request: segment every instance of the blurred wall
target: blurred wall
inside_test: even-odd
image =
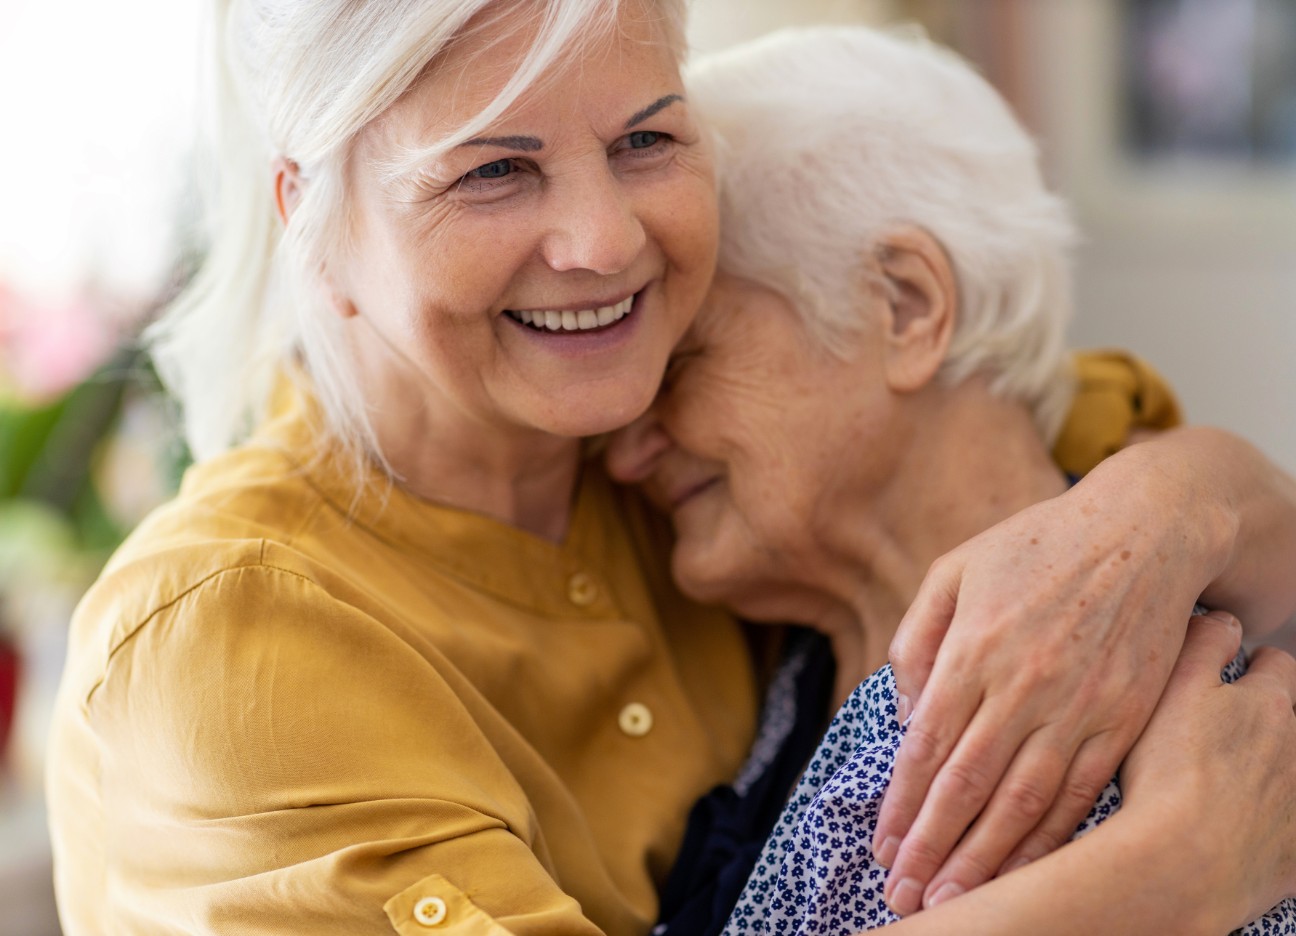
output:
[[[815,22],[886,23],[918,18],[936,38],[959,47],[1006,95],[1041,142],[1048,178],[1073,203],[1086,239],[1077,259],[1078,307],[1071,338],[1077,346],[1121,345],[1145,356],[1167,374],[1181,394],[1190,421],[1228,427],[1253,441],[1287,468],[1296,472],[1296,164],[1266,168],[1184,162],[1141,166],[1122,154],[1118,130],[1121,96],[1118,34],[1129,0],[852,0],[695,0],[691,35],[697,52],[713,50],[781,26]]]

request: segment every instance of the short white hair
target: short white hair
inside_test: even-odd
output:
[[[397,175],[479,133],[565,55],[578,54],[585,43],[615,27],[622,0],[213,0],[206,97],[210,111],[204,151],[203,262],[191,283],[147,334],[160,375],[182,406],[186,437],[196,459],[205,459],[242,440],[266,414],[275,380],[295,363],[303,366],[322,407],[329,437],[357,459],[383,460],[342,334],[341,318],[328,309],[319,275],[322,265],[345,248],[349,227],[345,168],[360,132],[395,103],[455,40],[473,41],[474,18],[486,16],[537,32],[525,59],[488,108],[425,151],[400,153],[382,170]],[[277,217],[271,165],[277,156],[296,162],[305,184],[286,228]],[[646,0],[661,17],[662,35],[679,59],[683,57],[684,0]]]
[[[942,242],[958,278],[960,301],[954,334],[940,376],[949,386],[983,373],[996,393],[1029,406],[1046,441],[1054,439],[1071,400],[1072,382],[1063,338],[1071,308],[1070,251],[1076,238],[1066,205],[1043,187],[1036,147],[999,95],[959,57],[911,32],[902,36],[854,26],[787,30],[699,60],[688,72],[691,100],[717,133],[721,215],[720,268],[784,294],[806,319],[809,327],[829,344],[860,325],[865,259],[889,231],[908,224],[921,227]]]

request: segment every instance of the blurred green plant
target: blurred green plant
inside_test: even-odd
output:
[[[0,630],[8,617],[10,630],[27,626],[20,618],[31,617],[31,606],[47,604],[46,596],[32,593],[53,590],[76,596],[87,586],[138,518],[114,505],[114,490],[104,490],[103,460],[110,457],[129,406],[162,407],[158,381],[137,344],[124,345],[88,377],[53,400],[39,401],[0,397],[0,605]],[[155,501],[175,488],[186,457],[165,436],[149,440],[153,458],[144,476],[130,476],[125,482],[147,488]]]
[[[112,428],[120,412],[126,392],[140,358],[136,348],[124,348],[90,377],[54,401],[27,407],[18,399],[0,403],[0,502],[21,501],[43,506],[67,519],[77,548],[92,552],[112,550],[125,534],[108,514],[91,478],[94,453]]]

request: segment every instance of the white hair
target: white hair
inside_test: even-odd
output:
[[[402,153],[380,168],[391,176],[411,171],[486,128],[557,62],[615,25],[621,0],[212,0],[215,12],[210,41],[208,157],[204,212],[205,259],[194,279],[147,335],[161,377],[182,405],[186,437],[197,460],[217,454],[241,440],[266,413],[275,379],[301,364],[320,402],[329,437],[357,459],[372,457],[384,464],[350,357],[342,341],[341,321],[326,302],[319,270],[346,247],[349,213],[345,169],[360,131],[391,107],[454,41],[475,41],[478,22],[499,23],[511,16],[513,28],[537,30],[526,57],[490,105],[468,123],[423,151]],[[277,156],[294,161],[303,180],[300,197],[285,228],[277,214],[271,165]],[[660,14],[664,38],[682,59],[684,0],[648,0]]]
[[[813,331],[830,344],[861,324],[860,289],[865,285],[864,260],[888,232],[906,224],[923,228],[943,244],[955,269],[961,295],[955,329],[941,376],[949,386],[976,374],[988,375],[992,391],[1028,405],[1045,440],[1053,440],[1069,405],[1073,387],[1063,337],[1071,306],[1069,253],[1076,237],[1065,204],[1043,186],[1036,147],[996,92],[959,57],[915,35],[892,35],[865,28],[821,27],[780,32],[698,61],[688,75],[691,100],[718,133],[721,222],[720,268],[782,293],[800,311]]]

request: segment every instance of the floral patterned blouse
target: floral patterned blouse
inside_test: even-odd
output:
[[[792,936],[843,936],[873,929],[897,920],[882,897],[886,871],[874,860],[871,843],[881,803],[905,728],[897,722],[895,679],[888,665],[863,682],[836,714],[765,845],[724,930],[724,936]],[[1237,932],[1248,936],[1296,935],[1296,900],[1289,899]],[[1115,780],[1110,782],[1076,833],[1077,838],[1113,814],[1120,807],[1121,793]],[[1221,674],[1225,681],[1234,681],[1246,668],[1242,655]]]

